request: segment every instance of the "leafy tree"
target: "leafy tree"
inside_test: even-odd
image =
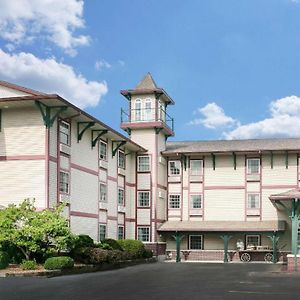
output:
[[[55,253],[67,249],[72,245],[75,238],[71,233],[66,219],[60,216],[64,206],[61,205],[53,209],[46,209],[38,212],[34,206],[34,202],[29,199],[25,199],[22,203],[17,206],[13,204],[2,210],[0,210],[0,243],[5,242],[9,242],[15,245],[25,256],[26,260],[30,260],[30,259],[34,253]]]

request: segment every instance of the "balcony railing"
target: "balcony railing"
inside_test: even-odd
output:
[[[144,109],[132,109],[131,108],[130,113],[126,111],[123,109],[121,109],[121,124],[128,123],[132,123],[153,122],[161,122],[167,127],[173,131],[174,131],[174,118],[173,118],[168,114],[167,114],[165,110],[161,108],[157,109],[158,110],[151,108],[146,108]]]

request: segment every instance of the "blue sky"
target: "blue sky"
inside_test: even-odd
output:
[[[200,1],[156,0],[114,0],[88,1],[64,0],[41,1],[15,0],[0,2],[0,79],[23,85],[47,92],[58,93],[86,110],[114,128],[119,129],[120,107],[127,107],[127,102],[119,93],[120,89],[133,88],[149,70],[159,86],[163,87],[177,104],[169,109],[169,113],[175,118],[176,140],[253,138],[272,137],[300,137],[300,40],[300,0],[230,0],[224,1],[204,0]]]

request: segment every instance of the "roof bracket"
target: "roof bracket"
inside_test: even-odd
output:
[[[288,169],[288,162],[289,164],[288,157],[288,151],[285,151],[285,161],[286,169]]]
[[[91,139],[92,137],[91,144],[92,148],[94,148],[101,137],[102,136],[108,132],[108,130],[92,130],[91,133]],[[95,137],[94,138],[94,133],[97,133],[97,136]]]
[[[95,125],[95,122],[77,122],[77,140],[78,142],[82,139],[84,132],[90,128]],[[81,129],[80,130],[80,125],[86,125]]]
[[[274,166],[273,161],[273,151],[271,151],[270,154],[270,159],[271,169],[273,169],[273,164]]]
[[[215,170],[216,165],[215,154],[213,153],[211,154],[212,158],[213,170]]]
[[[35,104],[39,109],[41,113],[44,123],[47,129],[48,128],[52,127],[52,126],[54,122],[61,112],[67,110],[67,106],[48,106],[41,102],[37,100],[35,100]],[[54,113],[51,112],[55,111],[54,112]]]
[[[231,153],[233,154],[233,160],[234,170],[236,170],[237,163],[236,162],[236,153],[235,152]]]
[[[112,141],[112,156],[113,158],[116,154],[118,150],[118,149],[127,143],[127,141],[121,140],[116,140]],[[116,146],[114,145],[117,144]]]
[[[155,127],[155,133],[158,134],[160,133],[163,128],[159,128]]]
[[[182,154],[182,157],[184,169],[186,172],[187,167],[187,163],[188,157],[186,155]]]

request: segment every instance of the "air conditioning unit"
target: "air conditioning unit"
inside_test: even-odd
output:
[[[118,212],[120,212],[125,213],[126,211],[125,207],[120,205],[118,205]]]
[[[70,203],[70,196],[65,194],[60,194],[60,200],[59,198],[60,202],[68,204]]]
[[[158,197],[161,198],[165,198],[165,196],[164,192],[160,191],[158,193]]]
[[[107,169],[108,165],[107,161],[105,161],[100,159],[99,162],[99,166],[102,168]]]
[[[71,153],[71,149],[70,146],[64,144],[60,144],[60,152],[64,153],[68,155],[72,154]]]

